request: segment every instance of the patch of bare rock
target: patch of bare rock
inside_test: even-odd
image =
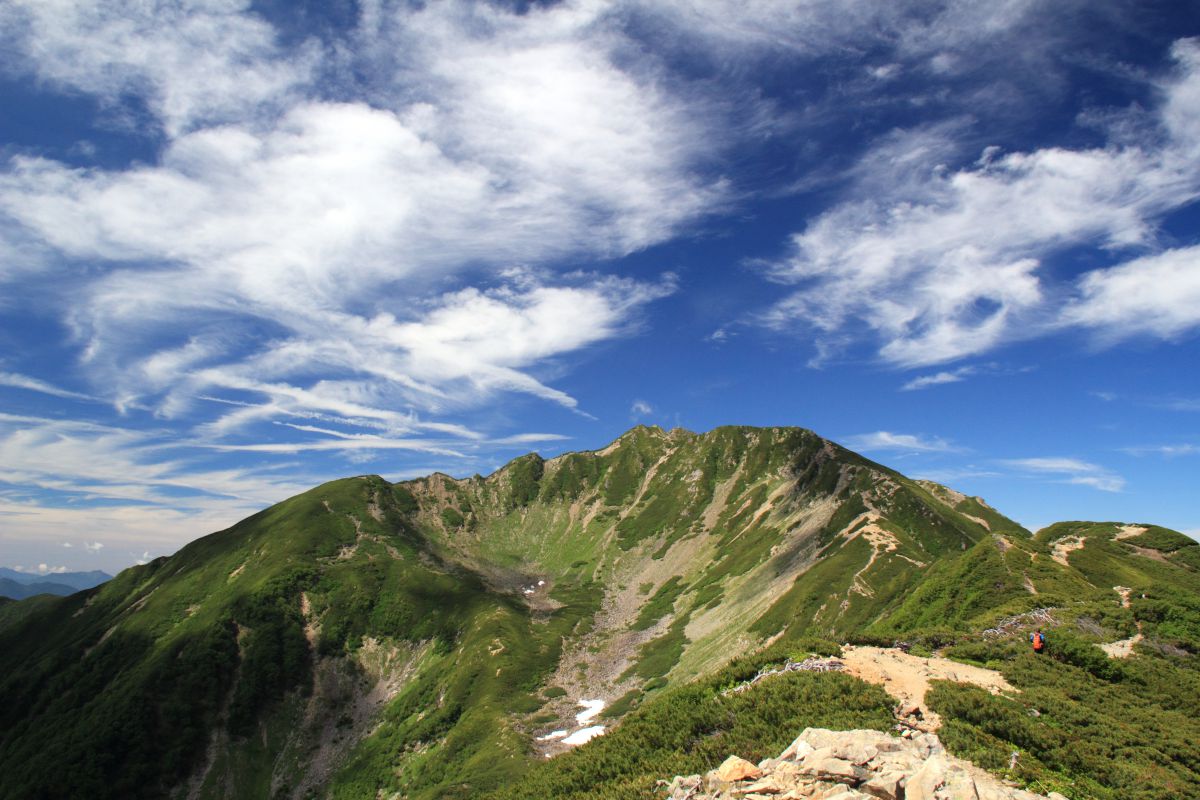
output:
[[[808,727],[779,757],[754,764],[733,754],[716,769],[704,775],[677,776],[669,783],[663,780],[669,800],[1067,800],[1060,794],[1039,795],[1010,786],[970,763],[947,754],[936,734],[907,732],[899,737],[872,730],[835,731]]]

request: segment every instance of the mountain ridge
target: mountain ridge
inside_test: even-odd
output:
[[[12,599],[22,599],[37,594],[44,593],[58,595],[67,595],[79,591],[92,588],[112,578],[110,574],[97,570],[82,572],[61,572],[31,573],[0,567],[0,596],[6,596]]]
[[[933,483],[915,481],[803,429],[727,426],[703,434],[638,426],[603,448],[544,459],[535,453],[516,458],[487,477],[432,475],[398,483],[364,475],[323,484],[86,592],[0,619],[0,666],[9,669],[0,689],[15,700],[0,716],[0,791],[17,798],[47,792],[156,797],[407,795],[414,798],[470,796],[513,784],[537,760],[569,749],[546,734],[573,724],[579,700],[605,700],[606,725],[694,681],[712,679],[737,655],[820,638],[925,636],[933,644],[1042,604],[1118,601],[1107,579],[1195,594],[1193,552],[1163,528],[1124,537],[1098,523],[1033,534],[979,500]],[[1161,630],[1190,643],[1188,619],[1141,622],[1153,643]],[[121,739],[140,769],[134,774],[106,758],[108,743]],[[57,735],[55,727],[112,731],[79,741]],[[52,773],[55,760],[91,765],[70,778]],[[1086,541],[1057,561],[1055,547],[1071,535]],[[1161,562],[1129,550],[1143,546],[1169,549]],[[151,724],[137,709],[158,709]]]

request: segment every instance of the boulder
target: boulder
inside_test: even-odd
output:
[[[852,739],[833,749],[835,756],[856,765],[862,766],[875,759],[879,754],[878,748],[871,744],[857,739]]]
[[[676,776],[666,787],[667,797],[671,800],[680,800],[694,797],[696,793],[703,781],[701,775],[693,775],[689,776]],[[666,781],[659,781],[659,784],[664,784]]]
[[[858,787],[859,791],[879,800],[900,800],[904,797],[905,773],[896,771],[879,774],[873,776]]]
[[[735,755],[730,755],[716,770],[717,779],[726,782],[733,782],[745,780],[756,780],[763,776],[763,771],[752,763]]]
[[[940,796],[957,800],[980,800],[975,782],[965,769],[953,766],[947,769],[944,787],[938,792]]]
[[[769,795],[775,795],[782,794],[791,787],[786,786],[783,782],[773,775],[768,775],[751,784],[737,790],[738,793]]]
[[[800,761],[816,748],[805,739],[806,730],[789,745],[781,754],[779,758],[784,761]]]
[[[867,779],[870,775],[866,770],[844,759],[839,758],[833,755],[832,748],[821,748],[806,756],[801,765],[801,772],[821,780],[826,780],[854,785]]]
[[[946,781],[946,769],[947,765],[944,758],[940,756],[931,756],[908,778],[905,788],[905,800],[942,800],[936,796],[936,791],[944,786]]]
[[[923,733],[913,737],[912,742],[916,745],[918,754],[923,758],[927,759],[932,756],[944,753],[944,748],[936,735],[931,733]]]
[[[837,787],[822,794],[815,795],[814,797],[824,800],[870,800],[870,797],[852,789],[847,789],[843,787]]]

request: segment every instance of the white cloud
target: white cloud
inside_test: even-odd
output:
[[[1061,324],[1092,328],[1102,340],[1113,340],[1140,334],[1171,339],[1200,326],[1200,246],[1175,249],[1133,260],[1112,268],[1093,271],[1083,276],[1079,284],[1079,296],[1070,302],[1063,311]]]
[[[735,335],[729,328],[722,326],[715,330],[704,339],[704,340],[720,344],[727,341]]]
[[[226,469],[206,467],[178,455],[187,443],[156,432],[144,432],[85,422],[56,420],[0,414],[0,482],[88,498],[172,506],[200,506],[223,497],[226,506],[259,507],[283,499],[316,482],[297,475],[286,479],[261,468]]]
[[[21,565],[14,565],[14,571],[30,574],[35,574],[44,575],[68,572],[67,568],[64,566],[51,567],[45,563],[40,563],[33,567],[27,569]]]
[[[880,340],[879,354],[885,361],[908,366],[941,363],[980,353],[1012,339],[1041,334],[1065,325],[1105,326],[1108,337],[1142,332],[1169,337],[1196,325],[1200,318],[1187,305],[1200,291],[1186,265],[1195,261],[1194,249],[1171,251],[1082,276],[1077,299],[1061,302],[1071,287],[1048,285],[1042,269],[1044,259],[1069,246],[1083,245],[1114,250],[1154,245],[1154,224],[1162,215],[1200,197],[1200,43],[1188,39],[1174,47],[1180,77],[1165,83],[1155,131],[1138,141],[1080,150],[1052,148],[1001,155],[989,150],[977,164],[952,170],[939,164],[949,143],[947,130],[914,131],[892,139],[865,160],[854,197],[824,213],[793,238],[791,257],[775,266],[774,278],[800,287],[765,315],[764,323],[777,328],[810,327],[816,333],[818,352],[838,345],[855,325],[863,325]],[[1167,288],[1152,289],[1155,279],[1180,283],[1184,301],[1178,303]]]
[[[969,376],[975,373],[975,368],[967,366],[950,371],[942,371],[934,374],[916,377],[903,385],[900,391],[910,391],[922,389],[931,386],[959,382],[965,380]]]
[[[1161,407],[1171,410],[1190,412],[1200,411],[1200,398],[1174,398],[1160,403]]]
[[[934,470],[922,470],[914,473],[910,476],[917,479],[930,480],[950,486],[959,481],[971,479],[1002,477],[1004,474],[993,469],[985,469],[973,466],[966,467]]]
[[[17,155],[0,175],[0,228],[15,246],[53,248],[63,257],[42,267],[69,278],[55,298],[84,349],[81,372],[120,409],[148,406],[167,419],[189,416],[198,394],[243,401],[246,393],[266,396],[210,422],[202,432],[211,437],[281,415],[332,414],[384,422],[393,434],[413,408],[435,413],[476,405],[498,392],[521,392],[574,409],[577,401],[533,376],[549,360],[632,330],[640,307],[674,289],[670,275],[655,283],[550,273],[551,265],[564,257],[621,255],[668,238],[722,201],[723,185],[700,177],[697,165],[721,146],[698,104],[668,94],[647,59],[630,58],[604,4],[582,3],[516,12],[453,2],[423,8],[365,4],[359,26],[343,50],[282,52],[268,25],[239,2],[209,2],[170,11],[178,24],[166,24],[153,8],[125,15],[61,0],[13,7],[7,17],[27,38],[24,64],[46,79],[110,99],[132,92],[146,98],[168,133],[158,161],[121,170],[77,169],[47,158]],[[336,73],[348,58],[365,78],[344,103],[313,99],[316,74]],[[446,291],[464,277],[478,288]]]
[[[0,532],[0,549],[45,550],[45,543],[87,529],[104,538],[83,543],[81,552],[89,554],[88,564],[97,564],[102,568],[118,569],[130,563],[122,554],[130,549],[154,548],[158,552],[172,552],[191,540],[228,527],[239,519],[262,509],[257,503],[240,506],[228,502],[181,505],[116,504],[59,506],[38,502],[9,500],[0,496],[0,513],[7,522]]]
[[[42,380],[19,374],[6,372],[0,372],[0,385],[10,386],[62,398],[88,400],[96,400],[93,396],[60,388]]]
[[[10,70],[29,69],[44,81],[97,96],[111,106],[118,106],[128,95],[138,95],[171,134],[201,123],[260,113],[262,106],[296,90],[309,79],[318,52],[312,45],[285,55],[277,45],[273,27],[249,12],[250,3],[243,0],[193,0],[185,4],[109,4],[60,0],[12,0],[0,8],[0,27]]]
[[[394,439],[366,434],[335,434],[329,431],[335,438],[323,440],[308,440],[300,442],[246,443],[232,444],[210,444],[205,447],[224,452],[297,453],[301,452],[330,451],[345,453],[360,450],[402,450],[429,453],[454,457],[464,457],[461,452],[441,447],[433,442],[415,439]]]
[[[1145,446],[1122,448],[1122,452],[1138,456],[1150,454],[1155,454],[1167,457],[1173,457],[1200,454],[1200,445],[1189,444],[1180,444]]]
[[[1005,460],[1008,465],[1019,468],[1042,472],[1093,472],[1101,470],[1098,466],[1078,459],[1062,457],[1035,457],[1031,458]]]
[[[1037,11],[1045,11],[1035,0],[1009,0],[1005,2],[957,2],[938,8],[915,2],[878,2],[871,0],[657,0],[630,4],[656,16],[668,33],[685,31],[705,39],[710,47],[720,47],[722,55],[755,58],[773,54],[780,49],[794,51],[810,57],[870,45],[895,47],[896,53],[920,61],[949,51],[974,49],[978,58],[981,47],[995,48],[1006,32],[1015,31]],[[879,67],[887,78],[895,63]]]
[[[556,442],[568,440],[570,437],[561,434],[551,433],[535,433],[525,433],[502,437],[490,440],[491,444],[506,445],[519,445],[532,444],[544,442]]]
[[[938,437],[927,437],[920,435],[896,433],[885,431],[878,431],[871,433],[850,436],[845,441],[846,446],[853,450],[868,452],[873,451],[945,452],[955,452],[961,449]]]
[[[648,402],[636,398],[631,405],[630,414],[635,419],[647,416],[653,413],[654,409]]]
[[[1119,492],[1125,487],[1125,481],[1122,477],[1099,465],[1069,457],[1032,457],[1034,458],[1012,459],[1002,461],[1006,466],[1020,471],[1037,474],[1062,475],[1061,482],[1087,486],[1106,492]]]

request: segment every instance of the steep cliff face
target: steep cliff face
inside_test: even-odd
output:
[[[916,482],[799,428],[721,428],[705,434],[638,427],[599,451],[518,458],[490,476],[455,479],[441,474],[394,485],[373,475],[327,483],[95,589],[5,615],[0,651],[0,793],[10,796],[276,797],[347,796],[466,797],[509,784],[527,772],[533,760],[563,752],[668,688],[715,673],[740,654],[815,636],[892,638],[905,631],[983,630],[1000,617],[1043,605],[1111,601],[1110,575],[1143,594],[1160,584],[1191,592],[1197,571],[1186,546],[1149,527],[1138,538],[1071,530],[1084,546],[1070,550],[1063,537],[1031,534],[978,500],[929,482]],[[1161,562],[1137,552],[1174,545]]]

